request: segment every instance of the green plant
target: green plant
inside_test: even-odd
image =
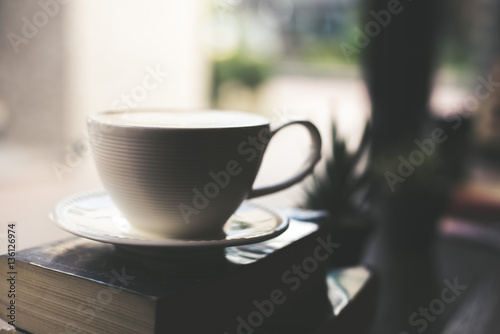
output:
[[[370,176],[370,171],[366,167],[359,170],[362,158],[368,152],[370,127],[367,123],[360,144],[354,153],[349,153],[346,147],[346,143],[338,138],[335,124],[332,127],[333,149],[332,156],[327,160],[326,165],[325,173],[322,175],[313,174],[313,184],[306,187],[306,199],[305,206],[310,209],[328,211],[334,222],[339,217],[354,216],[358,216],[363,212],[362,208],[359,204],[367,193],[368,189],[368,183]]]
[[[250,89],[254,90],[268,78],[271,73],[272,68],[272,64],[268,62],[260,61],[247,57],[240,52],[228,59],[215,61],[213,65],[212,99],[216,102],[219,92],[220,86],[225,82],[232,81],[237,82]]]

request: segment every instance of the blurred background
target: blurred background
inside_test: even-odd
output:
[[[135,1],[1,0],[0,9],[0,221],[19,223],[19,247],[24,248],[69,236],[48,221],[48,212],[59,199],[75,192],[101,186],[93,164],[86,132],[86,115],[101,110],[143,108],[191,108],[240,110],[262,114],[276,122],[295,115],[307,117],[317,125],[324,140],[324,157],[313,178],[282,193],[261,199],[272,206],[289,206],[328,210],[333,218],[332,229],[347,249],[336,265],[350,265],[361,262],[377,268],[382,278],[380,309],[373,333],[415,333],[417,328],[408,321],[409,315],[439,296],[444,279],[471,282],[481,281],[497,264],[494,250],[500,245],[499,209],[500,205],[500,91],[499,4],[493,0],[430,1],[330,0],[277,0]],[[267,184],[295,173],[310,146],[305,133],[293,128],[274,138],[256,183]],[[429,322],[428,333],[492,333],[495,306],[482,320],[482,331],[468,330],[462,319],[480,306],[481,284],[476,293],[447,308],[444,316]]]

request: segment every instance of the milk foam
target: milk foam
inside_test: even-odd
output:
[[[90,117],[99,122],[116,125],[147,127],[178,128],[213,128],[242,127],[264,125],[270,123],[267,119],[258,115],[238,112],[222,111],[181,112],[159,111],[126,111],[122,112],[114,112],[95,114]]]

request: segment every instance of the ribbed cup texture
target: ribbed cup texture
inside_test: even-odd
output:
[[[242,202],[251,188],[259,168],[264,150],[255,148],[250,138],[256,138],[258,145],[263,145],[258,140],[260,131],[269,131],[269,125],[236,128],[182,129],[128,127],[114,127],[106,133],[99,132],[99,123],[89,121],[90,140],[97,168],[104,186],[118,207],[136,228],[152,231],[178,238],[190,238],[218,233],[226,221]]]

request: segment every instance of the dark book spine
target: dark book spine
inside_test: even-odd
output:
[[[215,334],[228,334],[255,333],[274,317],[295,303],[297,299],[309,292],[311,288],[320,284],[324,284],[325,272],[330,258],[339,245],[333,243],[331,235],[327,234],[328,229],[322,226],[315,232],[288,247],[277,256],[270,256],[230,276],[211,283],[209,288],[201,286],[186,293],[180,294],[159,302],[156,315],[157,321],[156,333],[165,333],[188,334],[196,333]]]

